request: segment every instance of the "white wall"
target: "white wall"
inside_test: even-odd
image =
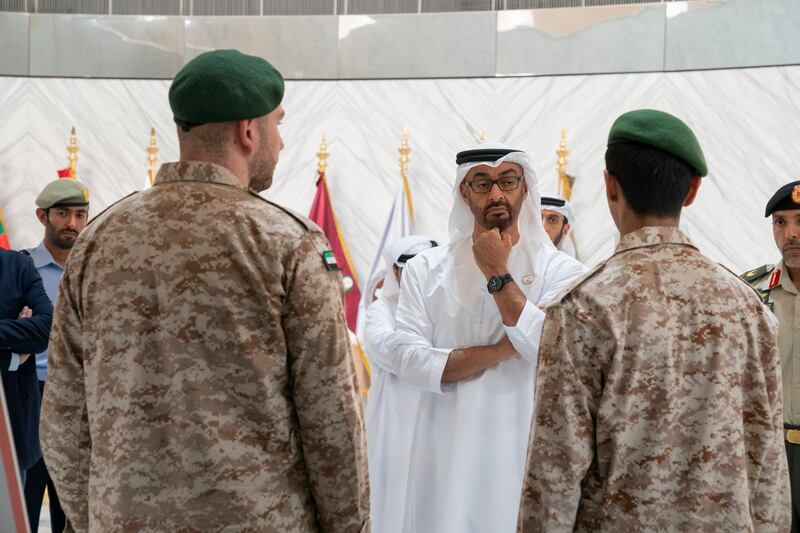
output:
[[[474,145],[482,129],[490,138],[530,151],[545,192],[555,192],[556,149],[562,127],[567,130],[570,153],[568,172],[577,176],[573,199],[579,217],[575,228],[579,251],[587,264],[595,264],[612,253],[614,229],[603,196],[602,174],[605,139],[611,123],[621,113],[639,107],[653,107],[677,114],[693,127],[705,151],[710,170],[695,205],[686,211],[685,222],[692,237],[704,253],[739,272],[778,258],[763,208],[768,198],[781,185],[800,176],[800,66],[668,73],[430,80],[289,81],[284,105],[288,113],[282,130],[286,144],[269,197],[305,215],[313,198],[316,154],[323,131],[329,136],[329,180],[337,214],[360,276],[366,276],[398,181],[398,149],[402,127],[408,127],[412,152],[410,170],[418,230],[445,241],[456,152]],[[0,78],[0,207],[5,214],[13,248],[34,246],[43,234],[34,214],[36,194],[67,164],[66,145],[70,128],[76,125],[80,149],[77,173],[92,191],[92,214],[146,184],[146,147],[151,125],[159,134],[160,161],[177,159],[177,142],[167,101],[168,81],[7,78]]]

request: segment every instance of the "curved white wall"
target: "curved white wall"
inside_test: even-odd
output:
[[[763,217],[764,203],[781,184],[800,177],[800,66],[689,72],[434,80],[289,81],[285,101],[287,116],[282,130],[286,144],[269,197],[307,214],[314,191],[315,156],[322,133],[328,133],[330,156],[329,179],[335,207],[361,278],[367,274],[398,179],[398,149],[402,127],[408,127],[412,152],[410,170],[419,231],[445,241],[456,152],[475,143],[482,129],[489,137],[530,151],[545,192],[555,191],[555,152],[562,127],[567,130],[570,151],[568,172],[577,176],[573,197],[578,216],[576,231],[579,249],[586,262],[593,265],[612,252],[614,229],[603,196],[602,176],[605,139],[613,118],[633,108],[653,107],[677,114],[695,128],[711,168],[695,205],[686,211],[685,221],[691,236],[705,253],[739,272],[777,258],[768,220]],[[177,141],[167,102],[168,81],[55,79],[0,77],[0,205],[6,216],[12,247],[34,246],[43,234],[34,214],[34,197],[66,162],[66,144],[70,127],[77,126],[80,149],[79,176],[92,189],[92,214],[146,183],[146,146],[151,125],[158,130],[161,162],[177,158]]]

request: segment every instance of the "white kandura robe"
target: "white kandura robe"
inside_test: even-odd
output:
[[[392,369],[386,346],[387,339],[395,331],[395,315],[399,294],[382,297],[371,304],[367,310],[364,331],[364,346],[371,365],[371,384],[366,403],[366,425],[371,502],[372,531],[384,533],[402,532],[402,528],[406,497],[412,432],[404,429],[405,421],[415,419],[421,392],[401,384]]]
[[[502,533],[515,531],[533,409],[535,365],[544,313],[537,307],[555,299],[587,271],[583,265],[567,255],[539,242],[520,242],[512,248],[507,267],[528,301],[515,327],[503,326],[494,297],[487,291],[485,278],[475,263],[471,237],[427,251],[408,262],[405,268],[396,318],[396,331],[389,336],[388,351],[392,370],[403,384],[420,390],[416,412],[399,426],[387,426],[385,440],[411,441],[405,498],[401,500],[403,519],[395,530],[419,533]],[[441,378],[449,353],[455,349],[498,343],[505,333],[521,356],[501,363],[468,379],[452,384],[441,384]],[[373,524],[376,532],[383,533],[379,525]],[[371,490],[386,490],[379,485]]]

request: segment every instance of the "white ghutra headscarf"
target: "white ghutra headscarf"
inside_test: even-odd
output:
[[[541,244],[546,247],[555,248],[544,229],[541,219],[541,203],[537,177],[527,154],[500,143],[485,142],[467,151],[459,153],[459,158],[464,157],[473,161],[460,164],[457,168],[457,177],[453,190],[454,203],[449,220],[449,233],[451,242],[472,237],[475,222],[473,214],[461,196],[460,186],[470,169],[480,165],[496,167],[505,162],[516,163],[522,167],[528,191],[527,197],[523,202],[518,218],[518,225],[521,238],[520,242]],[[497,158],[497,153],[510,152]],[[487,160],[481,161],[482,156]]]
[[[386,272],[383,285],[381,291],[381,298],[387,298],[399,294],[400,288],[393,270],[393,266],[403,267],[406,261],[411,258],[407,256],[414,256],[422,252],[439,245],[434,240],[427,236],[411,235],[402,238],[390,244],[386,249],[384,253],[384,258],[386,265]]]
[[[568,223],[573,227],[574,227],[576,219],[576,215],[573,207],[571,203],[563,197],[555,195],[548,196],[542,196],[541,201],[542,209],[553,211],[558,213],[565,217]]]

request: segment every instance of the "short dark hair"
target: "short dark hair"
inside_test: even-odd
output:
[[[673,217],[679,216],[693,179],[698,173],[686,162],[666,152],[650,146],[633,142],[627,142],[612,145],[608,147],[605,155],[606,169],[617,179],[628,204],[636,214],[642,216],[647,215]]]

